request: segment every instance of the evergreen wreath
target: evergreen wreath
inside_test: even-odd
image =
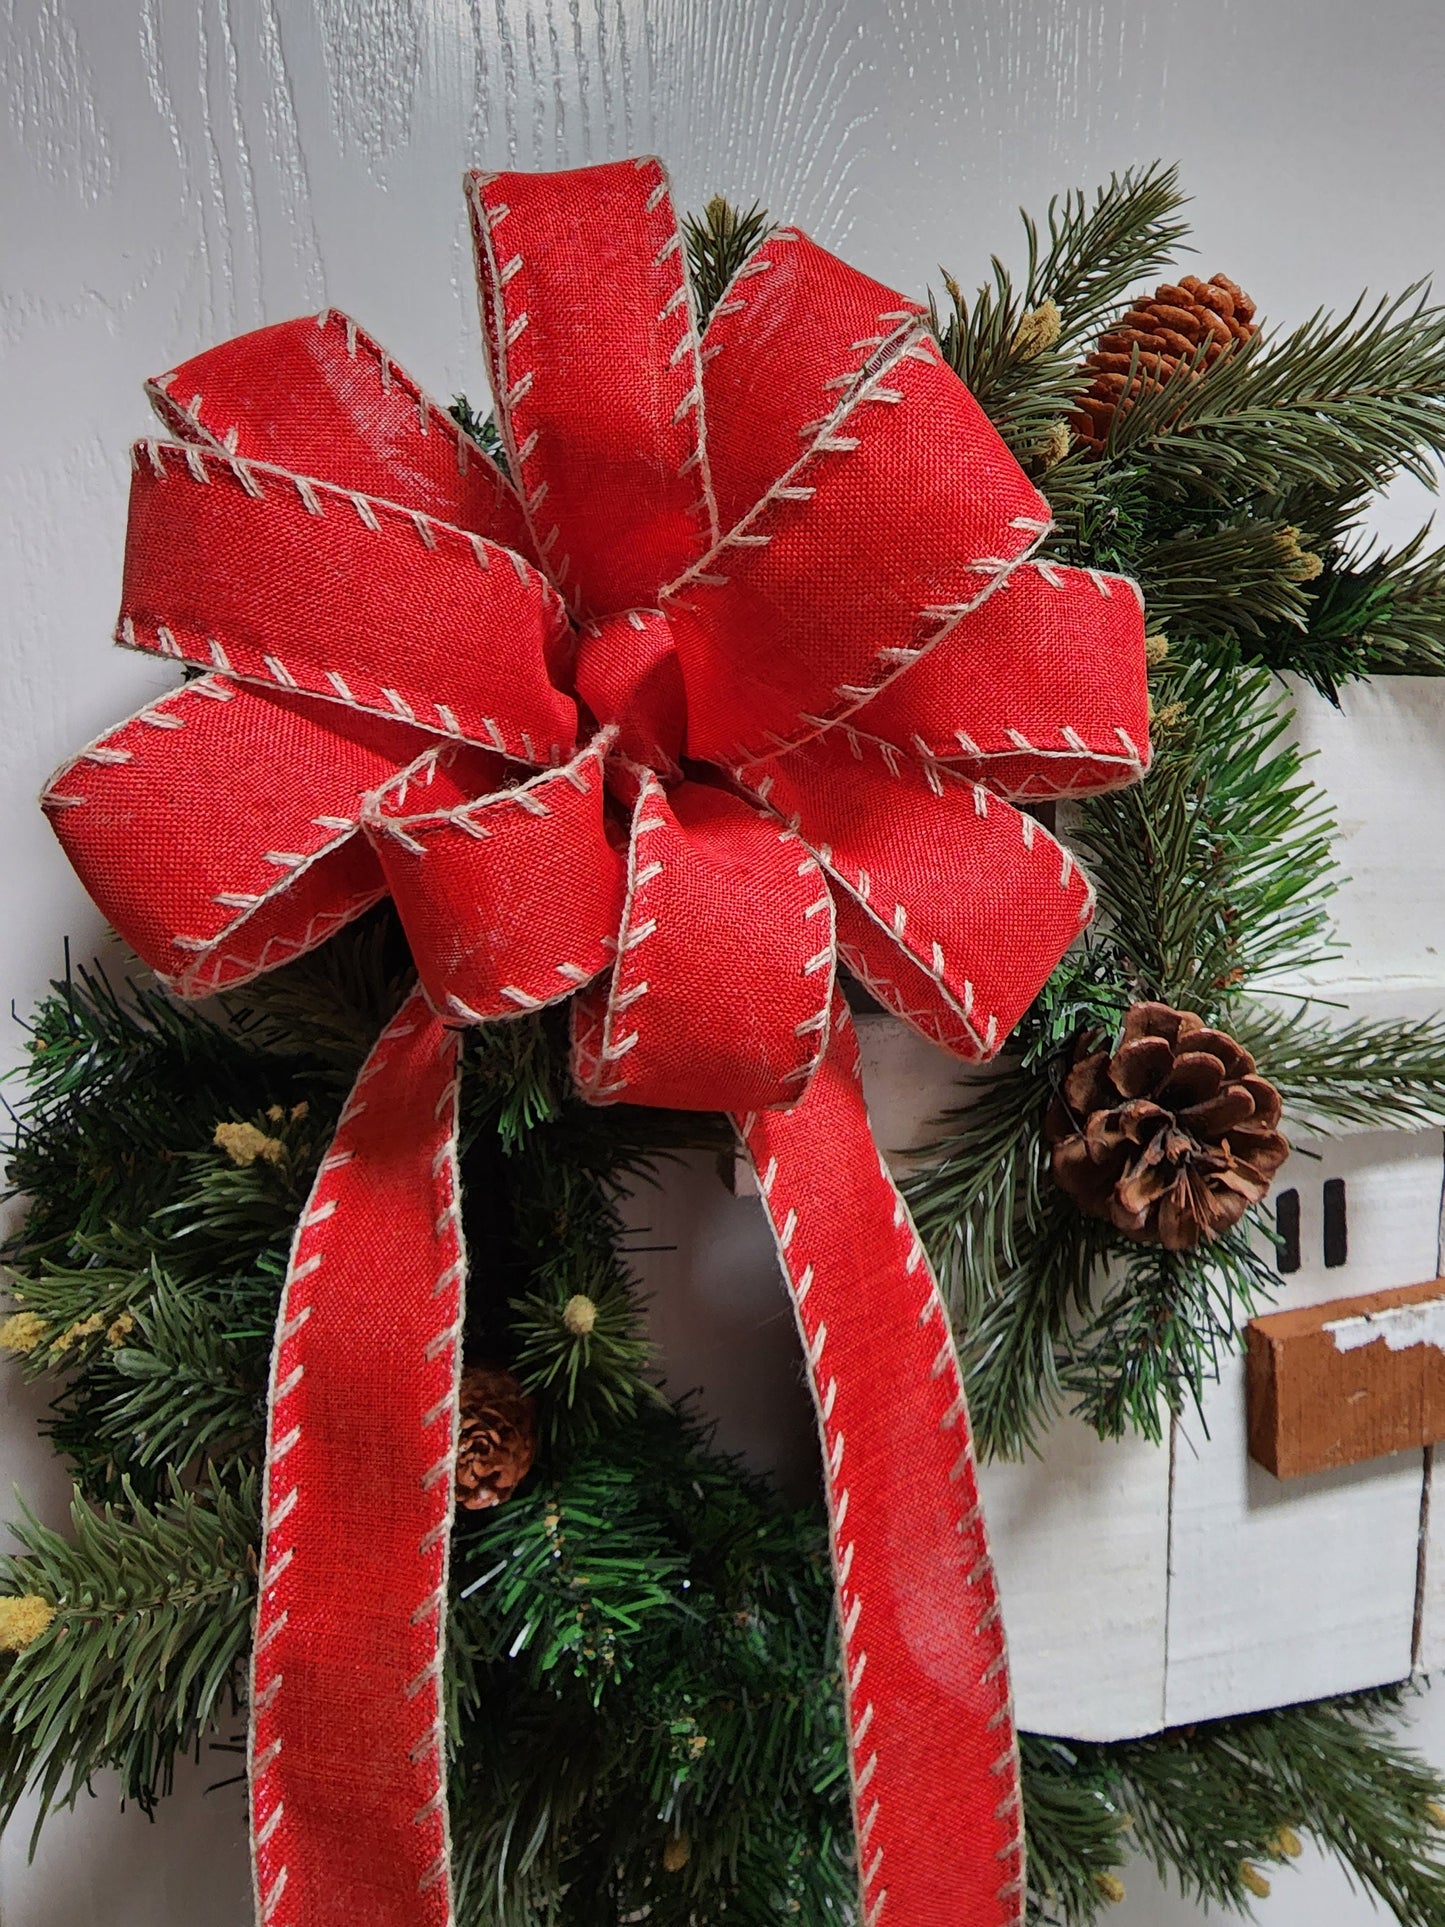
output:
[[[1187,1153],[1135,1137],[1105,1175],[1146,1186],[1088,1209],[1054,1174],[1060,1142],[1083,1131],[1081,1067],[1143,1037],[1165,1136],[1206,1093],[1167,1094],[1159,1007],[1265,1116],[1277,1090],[1287,1124],[1445,1121],[1445,1022],[1345,1026],[1266,1000],[1270,984],[1330,952],[1331,820],[1288,740],[1287,670],[1331,697],[1350,677],[1445,671],[1445,561],[1417,539],[1394,553],[1369,548],[1356,523],[1383,482],[1445,453],[1445,313],[1419,293],[1271,336],[1231,282],[1186,280],[1131,301],[1186,240],[1174,170],[1153,167],[1053,203],[1018,282],[1001,262],[972,301],[951,281],[932,322],[944,352],[1053,505],[1063,558],[1137,576],[1151,611],[1156,762],[1141,785],[1069,806],[1064,826],[1101,893],[1099,933],[1069,954],[1021,1026],[1003,1070],[948,1122],[911,1200],[954,1305],[981,1450],[1017,1454],[1061,1411],[1150,1437],[1200,1393],[1241,1319],[1270,1293],[1268,1202],[1240,1190],[1201,1123]],[[832,1595],[822,1507],[793,1508],[714,1446],[703,1417],[659,1392],[618,1211],[620,1192],[678,1149],[725,1146],[714,1119],[584,1105],[569,1092],[564,1039],[547,1012],[467,1034],[463,1168],[467,1241],[491,1285],[468,1310],[467,1359],[513,1375],[506,1413],[476,1418],[473,1494],[456,1519],[447,1679],[457,1919],[471,1927],[846,1921],[855,1888]],[[107,1769],[146,1811],[168,1790],[177,1758],[225,1740],[241,1711],[255,1581],[268,1354],[294,1224],[354,1073],[409,982],[396,923],[379,910],[313,955],[203,1012],[86,969],[69,972],[35,1017],[9,1176],[29,1211],[3,1251],[15,1304],[0,1344],[55,1391],[48,1434],[76,1482],[70,1536],[23,1517],[0,1586],[0,1817],[37,1787],[42,1817]],[[1243,1912],[1308,1834],[1410,1927],[1445,1922],[1445,1783],[1393,1736],[1397,1688],[1102,1745],[1023,1735],[1032,1920],[1083,1927],[1122,1895],[1119,1871],[1136,1849],[1200,1899]],[[687,228],[695,290],[704,313],[768,223],[716,200]],[[1158,1166],[1183,1199],[1203,1171],[1243,1204],[1161,1225]],[[536,1465],[496,1478],[488,1456],[525,1395]]]

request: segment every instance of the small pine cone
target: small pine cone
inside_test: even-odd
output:
[[[1084,359],[1083,367],[1093,378],[1070,422],[1078,441],[1100,454],[1125,391],[1134,350],[1138,350],[1133,395],[1161,386],[1183,365],[1189,365],[1205,343],[1200,373],[1233,347],[1258,333],[1254,304],[1237,284],[1220,274],[1206,282],[1190,274],[1178,284],[1161,284],[1153,296],[1140,298]]]
[[[1257,1074],[1253,1057],[1224,1032],[1206,1027],[1198,1015],[1155,1003],[1140,1003],[1129,1009],[1118,1049],[1089,1051],[1084,1041],[1044,1124],[1055,1180],[1086,1215],[1106,1219],[1129,1238],[1178,1252],[1212,1240],[1240,1221],[1248,1204],[1262,1200],[1290,1148],[1277,1129],[1282,1103],[1275,1087]]]
[[[466,1510],[488,1509],[504,1502],[530,1471],[536,1454],[537,1422],[535,1401],[509,1372],[483,1365],[464,1367],[460,1387],[460,1418],[455,1482],[457,1503]]]

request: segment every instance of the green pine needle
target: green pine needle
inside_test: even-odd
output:
[[[756,203],[744,212],[733,207],[725,198],[716,195],[708,202],[701,217],[685,216],[682,225],[693,292],[700,326],[706,323],[740,267],[772,229],[768,216]]]

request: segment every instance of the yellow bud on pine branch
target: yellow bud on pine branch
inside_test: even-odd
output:
[[[1112,1904],[1120,1904],[1126,1899],[1126,1889],[1123,1881],[1113,1872],[1099,1872],[1094,1875],[1094,1884],[1103,1899]]]
[[[1304,549],[1299,529],[1289,526],[1280,531],[1280,542],[1284,572],[1289,579],[1301,583],[1316,580],[1323,573],[1324,563],[1317,553]]]
[[[18,1653],[33,1643],[48,1627],[55,1615],[55,1609],[48,1601],[38,1595],[0,1596],[0,1653]]]
[[[285,1153],[285,1146],[281,1141],[264,1133],[255,1125],[244,1122],[221,1122],[215,1128],[213,1141],[217,1148],[222,1149],[235,1165],[242,1168],[250,1167],[260,1160],[274,1164],[280,1163]]]
[[[1252,1895],[1261,1899],[1269,1897],[1272,1891],[1271,1883],[1258,1868],[1248,1861],[1241,1861],[1239,1868],[1239,1876],[1242,1883]]]
[[[86,1338],[96,1335],[105,1329],[105,1322],[100,1314],[93,1314],[86,1318],[72,1323],[59,1337],[55,1342],[55,1350],[63,1351]]]
[[[670,1836],[665,1843],[662,1856],[662,1863],[665,1870],[670,1873],[680,1872],[689,1860],[691,1852],[691,1839],[686,1833],[680,1832]]]
[[[562,1313],[564,1326],[574,1337],[585,1337],[593,1331],[598,1317],[597,1304],[587,1294],[574,1294],[567,1302]]]
[[[48,1327],[45,1319],[33,1311],[20,1311],[4,1319],[0,1324],[0,1348],[17,1356],[27,1355],[35,1351],[45,1338]]]
[[[1057,305],[1051,298],[1024,313],[1013,338],[1012,349],[1015,359],[1030,360],[1054,346],[1060,338],[1062,327],[1062,315]]]
[[[1282,1825],[1271,1838],[1270,1847],[1279,1857],[1292,1859],[1300,1857],[1303,1851],[1303,1844],[1297,1832],[1289,1825]]]
[[[1052,470],[1068,454],[1073,442],[1073,432],[1065,420],[1057,420],[1050,424],[1036,451],[1036,457],[1044,471]]]

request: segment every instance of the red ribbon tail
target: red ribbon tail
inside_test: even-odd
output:
[[[910,1217],[873,1141],[861,1089],[855,1032],[839,998],[827,1055],[800,1103],[790,1111],[753,1113],[735,1120],[757,1173],[791,1291],[821,1429],[840,1625],[861,1892],[860,1927],[1010,1927],[1023,1919],[1025,1874],[1021,1788],[1000,1607],[978,1494],[966,1404],[946,1309]]]
[[[385,1029],[358,1077],[297,1229],[273,1352],[260,1585],[251,1688],[250,1779],[257,1922],[267,1927],[448,1927],[451,1920],[442,1675],[464,1260],[456,1163],[458,1043],[414,994]]]

